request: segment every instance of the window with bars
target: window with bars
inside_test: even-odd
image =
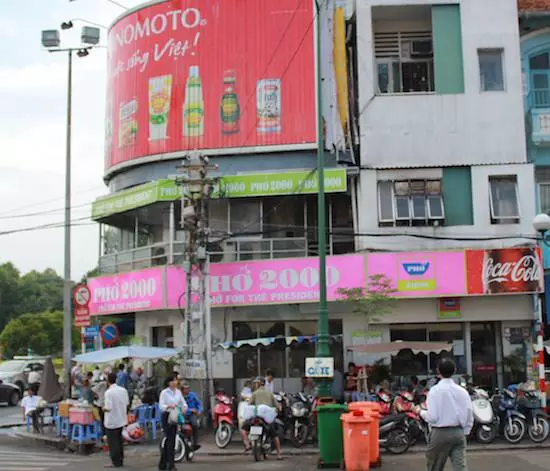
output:
[[[550,182],[538,183],[539,197],[539,210],[543,213],[550,214]]]
[[[489,195],[491,215],[491,224],[514,224],[519,223],[520,214],[517,184],[517,176],[513,175],[509,176],[489,176],[489,187],[490,185]]]
[[[382,226],[416,225],[420,226],[441,223],[444,219],[444,211],[441,180],[403,180],[399,181],[378,181],[379,223]]]
[[[383,94],[425,92],[435,92],[432,35],[432,31],[418,31],[416,32],[380,32],[374,34],[375,53],[377,66],[378,93]]]
[[[481,91],[485,92],[490,91],[504,91],[505,87],[504,80],[503,59],[504,49],[479,49],[478,52]]]

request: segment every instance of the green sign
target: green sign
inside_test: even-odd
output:
[[[300,194],[314,194],[318,192],[317,175],[316,171],[306,171],[308,170],[279,173],[269,173],[247,174],[223,177],[220,183],[220,195],[231,198],[244,197],[272,196]],[[343,192],[347,191],[347,183],[346,170],[342,168],[325,169],[325,192]]]
[[[212,196],[234,198],[318,193],[317,172],[308,170],[279,173],[265,173],[234,175],[222,177]],[[92,205],[92,219],[99,219],[149,205],[157,202],[168,201],[173,201],[181,197],[181,189],[174,180],[163,179],[155,181],[97,199]],[[346,170],[342,168],[325,169],[325,192],[347,192],[347,183]]]

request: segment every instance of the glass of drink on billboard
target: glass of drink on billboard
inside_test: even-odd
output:
[[[183,107],[183,136],[188,137],[200,137],[204,135],[204,103],[202,86],[202,82],[199,73],[199,66],[190,66],[189,71],[189,75],[186,82],[185,95],[185,99]]]
[[[276,133],[281,131],[281,79],[262,79],[257,82],[256,97],[257,95],[257,133]]]
[[[167,138],[167,133],[168,117],[170,109],[172,82],[172,75],[166,75],[162,76],[149,78],[149,140],[161,140]]]
[[[118,135],[119,139],[119,148],[129,145],[132,145],[135,141],[138,130],[138,122],[136,117],[138,104],[136,98],[128,102],[120,104],[119,113],[119,130]]]

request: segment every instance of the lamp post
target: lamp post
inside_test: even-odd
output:
[[[330,357],[327,294],[326,271],[326,204],[324,174],[324,140],[322,83],[321,62],[321,10],[324,4],[324,0],[316,0],[316,76],[317,86],[316,90],[317,124],[317,166],[318,188],[318,239],[319,261],[319,313],[317,333],[316,357]],[[317,392],[319,397],[330,397],[330,380],[323,379],[318,382]]]
[[[536,347],[539,381],[539,389],[541,396],[542,407],[546,407],[545,359],[544,334],[546,319],[546,313],[542,310],[543,293],[534,295],[536,329],[537,333],[537,343]],[[535,216],[533,223],[534,229],[541,235],[540,239],[545,246],[550,247],[550,243],[546,239],[546,234],[550,229],[550,216],[546,214],[542,213]],[[541,276],[544,276],[544,268],[542,265],[541,270]]]
[[[64,236],[64,277],[63,300],[64,311],[63,334],[63,349],[64,385],[66,397],[70,397],[70,381],[72,350],[72,301],[71,290],[72,286],[71,277],[71,233],[70,229],[71,223],[71,145],[72,111],[72,65],[73,51],[80,57],[88,56],[90,50],[99,43],[100,33],[98,28],[84,27],[82,31],[82,41],[84,46],[73,48],[61,48],[59,30],[42,30],[42,44],[50,53],[67,52],[68,62],[66,132],[65,186]],[[69,29],[63,25],[61,29]]]

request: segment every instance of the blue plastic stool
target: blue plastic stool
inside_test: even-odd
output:
[[[72,430],[72,426],[69,422],[69,418],[67,417],[61,417],[60,435],[64,437],[69,438],[71,437]]]
[[[86,440],[86,434],[85,425],[78,424],[74,424],[72,427],[71,438],[71,442],[73,442],[81,444],[85,442]]]
[[[148,406],[146,407],[144,415],[144,427],[147,434],[150,426],[151,430],[152,437],[155,441],[157,438],[157,430],[160,429],[161,421],[161,411],[159,405],[155,404],[156,405]]]

